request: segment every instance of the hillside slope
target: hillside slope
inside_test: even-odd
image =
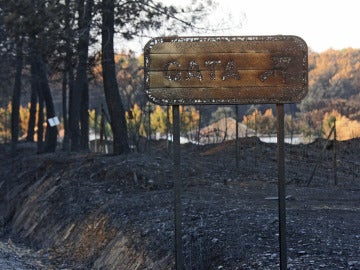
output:
[[[90,153],[63,153],[36,155],[34,146],[27,144],[20,145],[17,157],[10,157],[6,145],[1,145],[0,174],[0,219],[3,237],[28,246],[37,251],[57,269],[170,269],[174,268],[173,241],[173,170],[171,154],[165,142],[154,142],[149,153],[134,153],[124,156],[113,156]],[[262,143],[253,137],[240,140],[240,152],[239,167],[235,166],[234,142],[203,146],[183,145],[180,180],[183,184],[182,204],[183,220],[183,250],[186,269],[278,269],[278,223],[277,200],[276,145]],[[332,151],[327,149],[309,188],[306,184],[323,145],[323,141],[317,141],[310,145],[286,145],[286,162],[287,194],[291,195],[287,203],[288,256],[290,269],[360,269],[360,263],[360,180],[359,159],[360,139],[337,143],[338,186],[333,186],[332,175]]]

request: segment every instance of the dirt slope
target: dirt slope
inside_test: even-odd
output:
[[[171,154],[165,142],[155,142],[148,153],[134,153],[124,156],[111,156],[89,153],[80,154],[59,152],[54,154],[38,155],[32,145],[26,144],[20,145],[18,155],[14,157],[9,156],[6,145],[1,146],[0,175],[0,219],[3,237],[33,248],[57,269],[170,269],[174,268],[173,241],[173,171]],[[277,201],[272,198],[277,196],[276,146],[262,143],[255,139],[249,138],[240,141],[240,160],[236,169],[234,142],[216,145],[199,146],[189,145],[182,146],[182,163],[180,177],[183,184],[182,206],[183,214],[183,246],[186,269],[278,269],[278,246]],[[290,269],[360,269],[360,172],[359,160],[360,140],[337,143],[338,186],[333,186],[332,149],[326,150],[309,188],[306,185],[323,145],[321,140],[310,145],[286,146],[286,162],[287,194],[291,195],[287,203],[288,255]]]

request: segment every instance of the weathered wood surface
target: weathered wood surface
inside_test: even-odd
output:
[[[307,69],[307,44],[297,36],[263,36],[261,37],[209,37],[197,38],[193,37],[177,38],[159,38],[153,39],[145,46],[145,89],[149,97],[153,102],[170,105],[179,104],[209,104],[220,103],[240,104],[263,103],[290,103],[299,101],[306,95],[308,86]]]

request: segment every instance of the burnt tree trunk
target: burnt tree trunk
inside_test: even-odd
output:
[[[40,55],[38,58],[38,68],[40,80],[40,90],[42,93],[45,102],[46,110],[47,124],[46,128],[45,139],[44,152],[48,153],[49,152],[55,152],[57,144],[57,126],[50,126],[48,119],[55,117],[55,110],[48,81],[47,73],[47,69],[46,65]]]
[[[22,72],[23,64],[22,39],[17,37],[16,44],[16,69],[14,85],[12,99],[11,125],[11,149],[12,153],[16,152],[17,145],[19,134],[19,127],[20,117],[19,113],[20,105],[21,83]]]
[[[88,51],[90,40],[90,32],[92,17],[92,12],[94,4],[94,0],[88,0],[85,5],[83,15],[82,27],[84,30],[83,39],[81,39],[82,45],[81,44],[82,50],[82,54],[80,59],[79,57],[79,64],[82,67],[81,72],[83,72],[82,76],[81,76],[84,80],[81,89],[80,119],[81,127],[80,148],[83,150],[89,150],[89,117],[88,113],[89,107],[89,92],[87,72],[88,60]]]
[[[34,138],[36,121],[36,115],[37,97],[37,88],[34,88],[35,85],[34,84],[32,80],[33,80],[33,75],[31,75],[31,91],[30,106],[28,128],[26,140],[30,142],[34,142]]]
[[[114,0],[102,0],[102,67],[104,90],[107,104],[110,116],[110,122],[113,134],[113,150],[114,154],[121,154],[129,152],[127,129],[124,109],[118,89],[118,85],[116,79],[114,55]]]
[[[81,127],[81,133],[80,148],[83,150],[88,150],[89,148],[89,116],[88,112],[89,106],[89,96],[88,83],[86,83],[83,88],[82,90],[81,105],[80,117]]]
[[[39,84],[38,91],[39,102],[38,115],[38,120],[37,127],[38,125],[37,136],[37,151],[38,153],[42,153],[44,149],[44,101],[43,94]],[[38,75],[38,66],[35,62],[36,67],[36,71]]]
[[[67,150],[68,148],[69,141],[68,134],[68,125],[67,106],[67,88],[68,82],[67,77],[67,73],[66,69],[63,73],[62,88],[62,109],[63,121],[64,129],[63,146],[63,150]]]
[[[72,47],[73,35],[72,30],[70,24],[70,18],[72,15],[70,11],[70,0],[65,0],[64,32],[65,34],[65,61],[64,65],[65,69],[63,73],[62,99],[62,103],[63,119],[64,127],[63,150],[69,150],[70,143],[69,118],[68,109],[70,106],[69,102],[68,93],[72,93],[74,88],[74,81],[73,58],[73,52]]]
[[[69,123],[71,142],[71,151],[78,151],[82,149],[88,149],[88,142],[89,122],[88,117],[84,117],[88,110],[89,105],[88,96],[88,80],[87,75],[88,55],[88,51],[90,35],[90,28],[92,16],[91,16],[94,0],[87,0],[86,5],[84,0],[78,1],[79,24],[80,34],[78,44],[78,66],[77,68],[75,85],[74,89],[70,91],[70,106],[69,111],[70,115]],[[81,126],[79,123],[81,120]]]
[[[30,53],[31,75],[31,92],[30,109],[30,113],[28,125],[28,129],[27,136],[26,140],[29,141],[33,142],[34,140],[34,136],[35,132],[37,104],[38,99],[39,83],[39,78],[36,65],[36,57],[33,48],[30,48]],[[34,44],[34,37],[30,38],[31,42],[30,42],[33,46]]]

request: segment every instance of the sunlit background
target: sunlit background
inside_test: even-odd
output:
[[[357,28],[360,23],[360,17],[358,13],[359,2],[355,0],[334,1],[290,0],[274,0],[270,1],[264,0],[216,0],[208,5],[206,1],[202,1],[209,9],[209,14],[197,25],[202,29],[178,32],[177,30],[173,31],[164,31],[161,35],[190,35],[194,34],[213,35],[296,35],[303,38],[311,49],[317,52],[322,52],[330,48],[337,49],[341,49],[350,47],[355,48],[360,48],[360,35],[357,34]],[[171,3],[177,6],[191,6],[192,0],[174,1],[176,0],[162,0],[163,3]],[[139,51],[148,38],[142,38],[139,43],[131,42],[129,46]],[[155,36],[160,33],[154,33]]]

